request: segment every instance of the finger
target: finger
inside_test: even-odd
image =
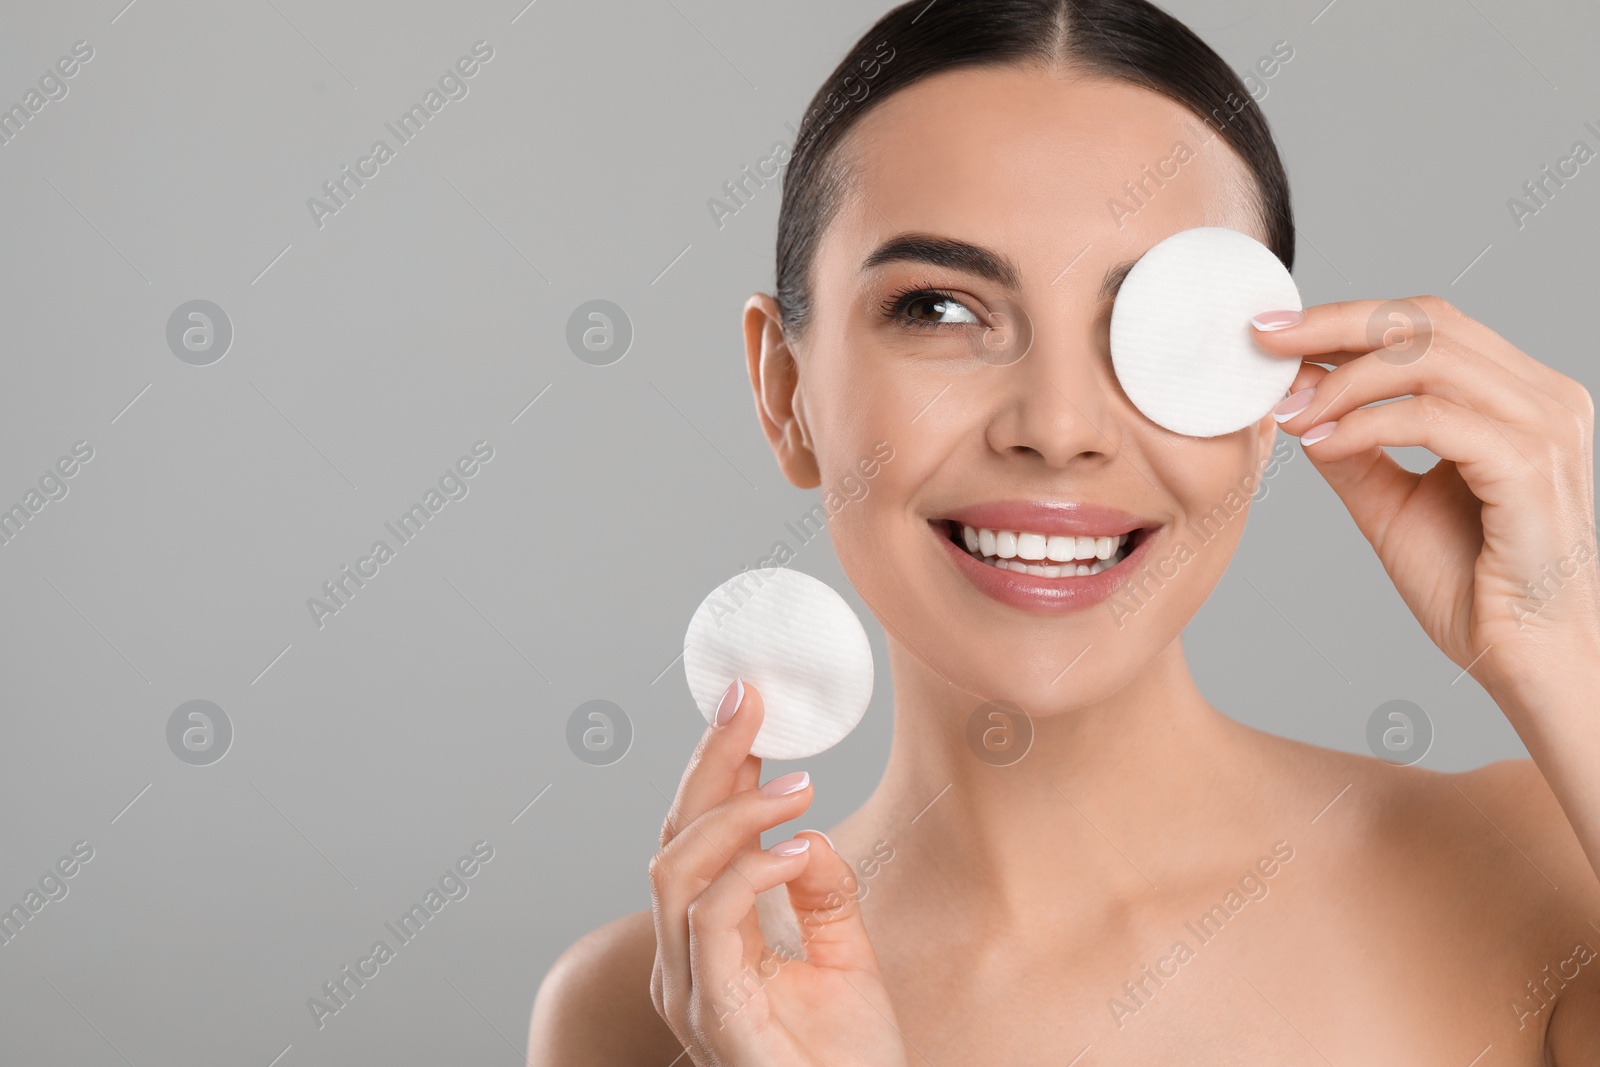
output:
[[[653,913],[664,986],[670,1001],[673,993],[685,990],[689,972],[689,906],[709,885],[758,850],[760,832],[799,816],[809,805],[814,794],[807,773],[802,771],[779,776],[758,789],[741,790],[696,819],[651,859],[650,868]],[[752,912],[748,933],[760,940],[760,929]]]
[[[1443,299],[1432,294],[1398,299],[1371,299],[1334,302],[1304,308],[1302,321],[1291,326],[1252,330],[1258,347],[1271,354],[1340,365],[1369,352],[1386,349],[1403,361],[1417,359],[1442,338],[1455,338],[1503,367],[1541,393],[1577,414],[1585,409],[1582,385],[1532,358],[1485,325],[1468,316]]]
[[[737,679],[729,686],[690,759],[666,815],[659,838],[663,850],[686,824],[732,793],[754,787],[760,774],[760,760],[748,751],[763,718],[763,706],[756,688]],[[663,999],[676,1001],[679,989],[687,986],[687,935],[681,910],[663,911],[656,893],[660,852],[651,861],[652,909],[657,945],[657,964],[662,973],[658,980]]]
[[[652,884],[662,911],[673,915],[687,908],[689,902],[743,853],[759,848],[760,833],[802,814],[809,806],[815,794],[806,771],[796,771],[775,778],[758,788],[738,792],[696,819],[651,860]]]
[[[787,893],[798,922],[808,963],[819,966],[877,973],[879,964],[862,918],[858,895],[858,879],[852,866],[833,849],[826,836],[816,830],[800,832],[812,841],[810,863],[787,885]]]
[[[764,715],[764,704],[757,688],[736,679],[729,686],[689,761],[664,821],[660,837],[661,846],[667,845],[680,830],[713,806],[740,789],[753,787],[759,779],[760,759],[748,754]]]
[[[1278,325],[1282,317],[1263,314],[1251,318],[1256,345],[1269,354],[1336,364],[1387,345],[1400,346],[1419,340],[1425,343],[1432,333],[1432,320],[1420,306],[1405,315],[1407,302],[1369,299],[1333,302],[1306,307],[1299,322],[1291,325]],[[1271,321],[1271,326],[1260,326],[1261,321]]]
[[[768,849],[746,852],[700,892],[687,907],[690,1003],[703,1016],[697,1021],[702,1032],[716,1032],[730,1013],[737,1012],[743,1000],[730,998],[728,990],[741,990],[746,998],[762,979],[752,971],[762,965],[765,944],[757,927],[754,907],[757,895],[790,880],[808,864],[811,841],[801,838],[777,843]]]
[[[1285,399],[1294,398],[1298,399],[1297,394],[1316,387],[1321,380],[1331,373],[1329,369],[1312,363],[1303,363],[1300,368],[1291,386]],[[1279,408],[1287,406],[1280,403]]]
[[[1277,413],[1300,408],[1280,422],[1288,433],[1299,435],[1312,426],[1339,419],[1349,412],[1375,402],[1410,395],[1432,394],[1478,411],[1486,417],[1520,425],[1546,424],[1556,408],[1551,400],[1505,368],[1477,352],[1453,342],[1436,343],[1425,357],[1399,365],[1385,358],[1385,349],[1348,361],[1318,380],[1312,396],[1298,396],[1296,405],[1282,404]]]
[[[1421,476],[1404,471],[1384,450],[1384,446],[1420,446],[1454,463],[1473,493],[1486,503],[1508,505],[1516,501],[1518,482],[1532,476],[1527,461],[1489,421],[1469,409],[1427,394],[1353,411],[1336,421],[1312,428],[1303,438],[1308,456],[1345,503],[1361,530],[1375,546],[1381,543],[1383,528]]]

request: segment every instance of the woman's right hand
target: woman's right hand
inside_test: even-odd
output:
[[[753,686],[734,683],[686,769],[650,865],[657,948],[650,989],[656,1008],[698,1067],[896,1067],[907,1063],[904,1046],[856,898],[855,872],[816,830],[761,850],[760,832],[800,815],[814,795],[804,771],[784,775],[758,788],[762,761],[748,752],[763,719],[763,700]],[[756,894],[784,883],[799,926],[803,959],[774,955],[765,943],[755,911]]]

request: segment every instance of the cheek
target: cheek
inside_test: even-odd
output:
[[[817,394],[828,429],[840,442],[874,432],[873,440],[903,433],[923,402],[916,399],[925,389],[930,397],[944,384],[918,381],[926,375],[916,368],[889,358],[870,346],[846,346],[841,349],[846,354],[831,366],[824,367],[814,384],[821,389]]]
[[[925,484],[937,460],[934,450],[908,436],[905,417],[865,416],[849,430],[850,441],[831,452],[823,486],[825,506],[833,513],[829,525],[833,548],[852,584],[875,603],[909,584],[904,568],[925,564],[909,550],[923,532],[910,504],[919,486]],[[854,488],[854,500],[846,488]]]
[[[910,465],[908,460],[928,455],[923,424],[929,420],[915,418],[926,399],[918,399],[925,391],[930,398],[939,392],[943,382],[928,389],[891,370],[871,369],[871,358],[861,353],[860,358],[840,362],[846,366],[825,367],[807,383],[807,421],[812,433],[824,493],[831,491],[843,496],[867,494],[864,500],[886,495],[882,487],[899,473],[891,468]],[[893,460],[885,465],[880,457],[892,453]],[[864,470],[873,470],[877,472],[868,477]]]
[[[829,521],[828,531],[831,545],[847,580],[874,614],[884,613],[892,619],[916,614],[905,593],[917,585],[908,547],[916,533],[906,506],[910,489],[896,479],[895,467],[905,457],[897,447],[894,460],[865,482],[867,493],[855,502],[840,494],[833,499],[838,510]]]
[[[1240,538],[1251,501],[1261,480],[1255,450],[1255,429],[1251,429],[1220,439],[1184,442],[1170,450],[1155,470],[1159,482],[1177,492],[1184,520],[1177,532],[1195,549],[1202,571],[1221,571]]]
[[[1136,447],[1146,456],[1155,480],[1173,494],[1186,511],[1201,512],[1218,503],[1229,491],[1247,485],[1247,480],[1256,474],[1253,465],[1257,457],[1257,430],[1253,428],[1214,438],[1192,438],[1174,434],[1148,424],[1141,427],[1142,435]]]

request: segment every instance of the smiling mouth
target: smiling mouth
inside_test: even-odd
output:
[[[1047,578],[1087,577],[1114,567],[1128,556],[1149,531],[1141,527],[1124,533],[1096,536],[1049,535],[1036,532],[975,527],[952,520],[935,520],[934,525],[942,529],[945,537],[975,559],[996,568]]]

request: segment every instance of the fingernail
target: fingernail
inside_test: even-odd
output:
[[[1302,321],[1304,317],[1303,312],[1292,310],[1275,310],[1260,313],[1252,317],[1250,321],[1259,330],[1266,332],[1284,329],[1296,325]]]
[[[1316,425],[1309,429],[1301,438],[1302,445],[1310,445],[1318,442],[1328,437],[1334,430],[1337,424],[1337,420]]]
[[[775,844],[768,849],[771,854],[779,856],[791,856],[805,852],[810,846],[810,842],[803,839],[795,838]]]
[[[829,836],[821,830],[809,828],[798,832],[805,833],[814,833],[822,837],[828,844],[831,850],[837,853],[837,848],[834,844]]]
[[[804,771],[796,771],[775,778],[760,786],[760,792],[769,797],[780,797],[801,790],[809,784],[809,774]]]
[[[1282,423],[1296,416],[1308,407],[1316,391],[1314,385],[1291,394],[1273,408],[1273,413],[1277,422]]]
[[[718,706],[715,717],[714,724],[719,727],[724,726],[734,715],[742,702],[744,691],[742,680],[736,677],[726,690]]]

